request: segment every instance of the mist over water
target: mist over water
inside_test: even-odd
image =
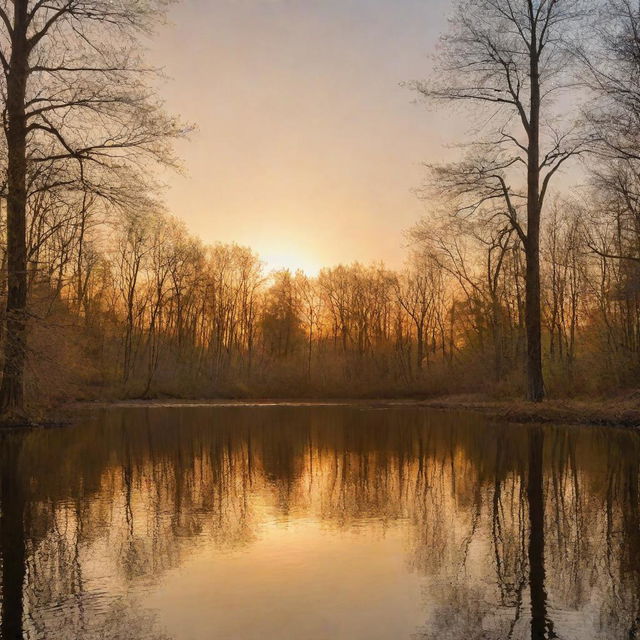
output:
[[[212,407],[111,409],[89,413],[75,427],[1,435],[2,637],[35,639],[120,638],[195,640],[214,638],[369,639],[633,638],[638,634],[640,602],[640,437],[631,431],[490,424],[480,416],[410,408],[292,407]]]

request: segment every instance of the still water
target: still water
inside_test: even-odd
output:
[[[109,409],[85,415],[75,426],[0,437],[1,475],[2,639],[268,640],[587,639],[637,638],[640,633],[640,436],[635,432],[611,429],[521,426],[490,423],[480,416],[408,408],[368,409],[353,407],[172,407]]]

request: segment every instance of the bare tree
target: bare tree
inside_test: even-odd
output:
[[[410,318],[415,330],[417,352],[416,357],[416,364],[419,371],[423,369],[425,357],[428,358],[428,352],[425,348],[432,322],[436,312],[437,294],[442,282],[442,270],[433,257],[426,252],[414,252],[410,266],[404,274],[394,282],[394,287],[398,304]]]
[[[640,161],[640,8],[637,0],[603,0],[595,23],[595,37],[586,38],[579,49],[580,57],[587,72],[587,81],[594,94],[594,100],[587,111],[587,116],[599,145],[598,149],[608,164],[611,158],[623,159],[635,162]]]
[[[310,380],[312,372],[312,357],[314,340],[318,341],[318,336],[320,325],[320,317],[322,309],[322,299],[317,283],[308,277],[304,272],[300,270],[296,272],[294,281],[297,289],[297,295],[300,301],[300,314],[306,328],[307,336],[307,376]]]
[[[4,119],[7,150],[7,256],[8,286],[3,379],[0,388],[0,409],[5,421],[24,421],[24,373],[27,333],[27,270],[26,225],[31,185],[36,182],[42,167],[54,168],[54,185],[75,185],[112,199],[134,193],[131,189],[123,190],[122,185],[140,172],[145,159],[167,161],[170,157],[167,140],[181,132],[175,122],[165,116],[143,79],[150,72],[138,56],[137,36],[152,29],[168,2],[164,0],[1,0],[0,5],[0,63],[3,73],[0,83],[5,101]]]
[[[416,88],[430,100],[441,102],[467,102],[484,105],[492,110],[491,116],[476,136],[468,158],[460,163],[432,168],[434,177],[443,192],[455,201],[454,210],[457,215],[503,216],[522,240],[526,256],[526,306],[528,399],[540,402],[544,396],[541,336],[540,272],[540,226],[545,199],[553,177],[568,160],[585,149],[586,142],[574,124],[568,124],[552,109],[553,97],[572,83],[567,71],[570,59],[567,37],[581,20],[584,0],[460,0],[457,4],[450,32],[443,37],[437,77],[431,81],[416,83]]]

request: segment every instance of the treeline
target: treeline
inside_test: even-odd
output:
[[[206,246],[187,233],[180,221],[156,211],[110,213],[107,219],[68,210],[63,218],[48,215],[48,209],[31,219],[29,284],[32,324],[30,363],[32,395],[60,397],[208,397],[402,395],[480,391],[513,395],[522,392],[525,383],[524,358],[526,347],[524,292],[526,275],[523,251],[517,236],[498,225],[461,223],[458,219],[425,220],[411,230],[411,247],[405,269],[393,272],[382,264],[338,266],[324,269],[315,277],[284,271],[268,273],[256,253],[235,245]],[[602,393],[633,386],[638,377],[640,342],[640,260],[618,258],[640,244],[640,228],[632,223],[640,218],[625,205],[623,194],[598,182],[588,203],[557,199],[542,232],[542,300],[545,365],[549,390],[553,395]]]
[[[637,386],[640,328],[640,12],[634,0],[458,0],[431,77],[412,86],[432,104],[472,104],[462,155],[450,163],[429,165],[424,192],[430,213],[409,232],[407,268],[394,273],[383,265],[337,266],[310,278],[301,273],[268,273],[252,251],[234,246],[204,246],[161,210],[151,178],[158,164],[174,165],[170,143],[187,129],[165,114],[148,86],[150,70],[138,56],[139,34],[152,30],[166,3],[148,0],[117,6],[103,0],[53,0],[47,3],[15,0],[13,14],[0,1],[0,82],[6,90],[3,200],[7,203],[2,277],[4,366],[0,392],[0,419],[5,424],[25,421],[24,380],[30,384],[29,400],[60,397],[403,395],[468,391],[523,394],[535,402],[551,395],[604,393]],[[73,41],[74,61],[66,57]]]

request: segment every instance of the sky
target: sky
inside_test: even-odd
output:
[[[308,274],[339,263],[383,261],[396,268],[406,257],[406,232],[424,213],[427,205],[413,193],[425,178],[424,162],[441,160],[451,139],[452,122],[446,113],[430,111],[404,83],[427,77],[439,35],[446,27],[448,0],[183,0],[171,8],[168,24],[159,31],[150,49],[151,62],[163,68],[167,78],[159,88],[168,110],[197,127],[188,140],[176,145],[185,171],[165,177],[167,207],[206,243],[233,242],[253,248],[270,268],[303,268]]]

